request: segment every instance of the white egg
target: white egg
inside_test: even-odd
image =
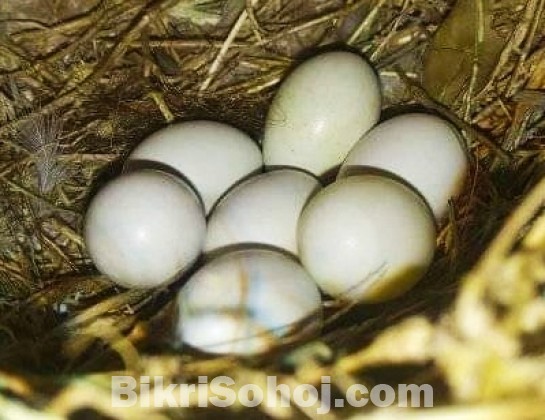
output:
[[[283,82],[271,105],[267,118],[263,141],[264,162],[266,166],[285,166],[302,168],[318,176],[328,175],[331,171],[339,166],[358,139],[378,121],[381,105],[380,87],[377,77],[370,65],[361,56],[348,52],[339,51],[320,54],[302,63]]]
[[[178,295],[178,321],[176,325],[176,333],[177,344],[185,343],[204,352],[222,354],[252,355],[265,352],[280,345],[315,332],[321,325],[321,298],[318,288],[307,272],[292,259],[279,252],[270,250],[256,249],[231,252],[214,259],[194,274]]]
[[[436,233],[434,219],[428,207],[418,194],[404,184],[385,176],[365,175],[345,178],[325,188],[314,197],[302,213],[299,226],[299,253],[302,263],[323,290],[335,298],[368,302],[377,302],[395,298],[408,290],[423,276],[432,260],[434,254]]]
[[[200,253],[205,240],[206,224],[202,206],[193,190],[176,177],[159,171],[151,170],[141,170],[124,174],[105,185],[93,199],[87,211],[84,230],[84,236],[87,249],[98,270],[122,286],[138,288],[149,288],[166,284],[174,280],[196,260]]]
[[[238,245],[259,244],[277,247],[297,255],[297,225],[302,209],[312,194],[320,188],[320,183],[312,176],[302,171],[282,169],[254,176],[237,186],[221,199],[211,215],[208,224],[207,238],[205,245],[205,252],[212,252],[229,246]]]
[[[364,167],[371,167],[388,171],[404,179],[411,184],[424,196],[438,221],[447,214],[449,200],[459,194],[468,172],[468,161],[461,137],[454,126],[443,119],[432,115],[413,113],[395,117],[380,124],[363,136],[350,152],[340,170],[339,177],[357,173]]]
[[[213,121],[199,120],[173,124],[154,133],[141,143],[129,156],[127,165],[129,168],[148,163],[158,163],[172,168],[186,178],[198,192],[204,204],[206,213],[208,213],[216,201],[233,185],[248,175],[260,170],[262,166],[262,157],[258,145],[245,133],[231,126]]]

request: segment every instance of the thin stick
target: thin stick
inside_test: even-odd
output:
[[[127,47],[131,43],[132,39],[149,21],[149,14],[158,9],[166,0],[159,0],[161,1],[151,2],[144,6],[137,15],[131,22],[125,33],[117,43],[110,54],[96,66],[96,70],[79,85],[65,92],[64,94],[53,100],[39,110],[34,111],[29,114],[0,127],[0,136],[6,132],[14,129],[23,122],[35,116],[39,113],[45,114],[49,114],[60,108],[73,104],[83,93],[86,89],[90,89],[94,83],[96,83],[115,61],[123,55]]]
[[[511,249],[514,244],[519,238],[519,234],[527,223],[532,219],[545,204],[545,179],[542,179],[509,219],[495,240],[485,253],[477,267],[477,273],[485,273],[497,266],[498,261],[504,259]]]
[[[4,176],[1,176],[0,179],[2,181],[11,187],[14,191],[19,192],[28,197],[39,202],[44,204],[49,207],[66,212],[73,214],[78,214],[78,212],[68,208],[58,206],[48,201],[48,200],[33,193],[22,186],[8,179]]]
[[[523,47],[518,61],[512,77],[510,81],[506,91],[509,96],[511,95],[513,90],[518,90],[514,86],[515,82],[518,78],[517,77],[520,73],[524,63],[526,60],[530,52],[533,45],[537,30],[539,26],[543,14],[543,10],[545,7],[545,0],[538,0],[540,3],[536,5],[535,13],[532,14],[533,18],[529,31],[529,35],[527,37]]]
[[[469,88],[465,96],[464,101],[465,101],[464,120],[468,121],[470,117],[472,96],[474,94],[479,72],[479,63],[481,47],[484,41],[484,5],[482,0],[476,0],[476,30],[473,55],[472,72]]]
[[[401,79],[413,92],[420,102],[436,111],[443,116],[449,119],[461,128],[466,131],[482,143],[490,148],[502,161],[506,163],[511,161],[511,155],[478,131],[465,121],[459,117],[447,108],[431,99],[423,88],[417,84],[406,75],[401,68],[394,69]]]
[[[526,38],[532,24],[534,16],[536,15],[536,2],[541,0],[529,0],[528,4],[526,7],[524,16],[518,25],[512,32],[509,39],[501,53],[496,66],[486,85],[482,88],[475,98],[477,101],[485,98],[488,92],[496,87],[496,83],[502,72],[510,61],[513,51],[517,51],[521,49],[522,44]]]
[[[347,42],[348,45],[353,45],[360,37],[363,33],[367,33],[372,25],[375,21],[378,15],[379,10],[383,7],[387,0],[378,0],[377,4],[373,8],[367,15],[363,21],[362,21],[358,27],[352,34],[349,38]]]
[[[201,85],[199,90],[202,92],[207,89],[213,81],[217,73],[218,73],[230,47],[244,24],[248,16],[248,12],[247,8],[244,8],[233,26],[221,48],[212,64],[209,69],[207,77]],[[257,2],[259,0],[251,0],[249,6],[253,7]]]

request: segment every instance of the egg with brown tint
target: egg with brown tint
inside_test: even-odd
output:
[[[408,186],[387,176],[365,175],[344,178],[321,190],[309,203],[301,216],[299,227],[299,254],[303,265],[313,277],[323,291],[340,300],[371,302],[386,301],[400,296],[416,284],[424,275],[434,256],[436,233],[434,220],[430,210],[422,198]]]

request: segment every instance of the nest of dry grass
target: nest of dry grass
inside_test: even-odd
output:
[[[110,377],[114,374],[163,375],[166,382],[196,382],[198,376],[228,375],[239,383],[260,383],[272,373],[292,388],[301,383],[316,384],[322,375],[331,375],[334,388],[341,392],[353,383],[430,383],[435,387],[435,409],[336,409],[327,416],[334,419],[357,414],[371,418],[436,418],[545,418],[545,220],[544,143],[545,77],[544,0],[373,0],[226,0],[80,0],[21,0],[0,3],[0,409],[4,418],[61,418],[86,414],[113,418],[250,417],[287,418],[314,417],[305,407],[244,409],[238,405],[222,412],[192,409],[163,410],[137,407],[120,411],[110,406]],[[115,175],[128,151],[146,135],[176,119],[207,118],[228,122],[259,138],[267,107],[282,77],[294,63],[321,48],[353,48],[367,55],[379,72],[384,86],[385,113],[421,106],[449,118],[464,133],[474,162],[465,193],[451,207],[449,221],[441,229],[437,258],[427,277],[407,296],[387,304],[373,306],[329,307],[324,332],[316,339],[252,361],[227,358],[206,359],[190,353],[173,353],[161,338],[166,335],[169,303],[178,286],[149,292],[121,290],[96,272],[84,250],[80,227],[88,198],[101,182]]]

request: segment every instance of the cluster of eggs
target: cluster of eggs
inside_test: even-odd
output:
[[[459,192],[469,164],[459,135],[449,122],[429,114],[403,114],[379,124],[381,96],[378,78],[368,63],[358,55],[347,52],[327,52],[305,61],[285,79],[272,103],[260,147],[240,130],[213,121],[190,121],[172,125],[151,135],[130,154],[123,174],[103,187],[93,199],[87,212],[84,235],[88,251],[99,270],[124,287],[148,288],[169,284],[187,272],[204,252],[204,263],[190,277],[178,294],[177,341],[206,352],[248,355],[263,352],[304,332],[314,332],[321,322],[321,290],[336,299],[373,303],[398,297],[414,285],[426,271],[434,256],[437,223],[445,216],[450,198]],[[324,187],[321,182],[336,174],[336,181]]]

